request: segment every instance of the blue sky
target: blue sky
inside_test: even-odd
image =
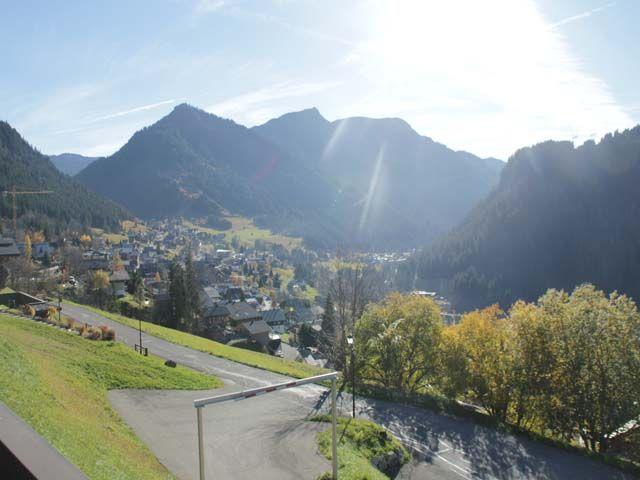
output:
[[[15,126],[28,141],[44,153],[74,152],[89,155],[109,155],[123,145],[134,132],[167,114],[177,103],[186,102],[250,127],[287,112],[315,106],[330,120],[356,115],[405,118],[418,132],[455,148],[505,159],[520,147],[548,139],[583,140],[640,123],[640,91],[635,84],[640,76],[640,29],[640,2],[633,0],[437,0],[258,0],[52,1],[3,2],[0,30],[2,73],[0,80],[0,117]]]

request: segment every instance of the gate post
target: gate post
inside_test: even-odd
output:
[[[203,441],[203,426],[202,411],[202,407],[196,407],[197,415],[198,444],[199,464],[199,476],[200,480],[205,480],[204,450]]]
[[[331,397],[332,423],[332,475],[334,480],[338,480],[338,466],[337,443],[337,424],[336,401],[336,377],[332,378]]]

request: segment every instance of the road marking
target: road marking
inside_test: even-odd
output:
[[[452,450],[451,446],[443,451],[435,451],[433,450],[416,439],[403,434],[390,430],[395,436],[407,443],[420,452],[426,454],[430,454],[435,456],[446,463],[451,466],[450,471],[451,471],[468,480],[473,480],[473,473],[469,470],[443,457],[440,453],[444,453]],[[427,450],[426,452],[422,450],[421,449]]]

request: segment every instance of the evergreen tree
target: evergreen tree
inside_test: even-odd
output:
[[[334,359],[334,347],[336,340],[336,329],[335,310],[331,295],[328,295],[325,303],[323,316],[321,326],[321,332],[319,340],[321,350],[324,352],[332,363]]]
[[[200,299],[197,277],[193,263],[191,249],[189,246],[186,257],[184,275],[185,301],[185,323],[188,331],[192,333],[196,333],[199,331]]]
[[[178,262],[174,261],[170,267],[169,276],[169,309],[167,321],[167,326],[176,329],[183,329],[183,322],[185,315],[186,308],[185,287],[185,275],[184,270]]]

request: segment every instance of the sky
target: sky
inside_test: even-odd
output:
[[[550,139],[571,140],[578,144],[640,123],[640,93],[635,80],[640,77],[640,29],[640,3],[636,0],[287,0],[118,0],[92,2],[64,0],[10,2],[4,0],[0,20],[0,119],[8,121],[34,146],[47,155],[68,152],[101,157],[116,152],[135,132],[168,114],[176,105],[185,102],[250,127],[289,112],[316,106],[328,121],[352,116],[401,117],[419,133],[456,149],[507,160],[518,148]]]

